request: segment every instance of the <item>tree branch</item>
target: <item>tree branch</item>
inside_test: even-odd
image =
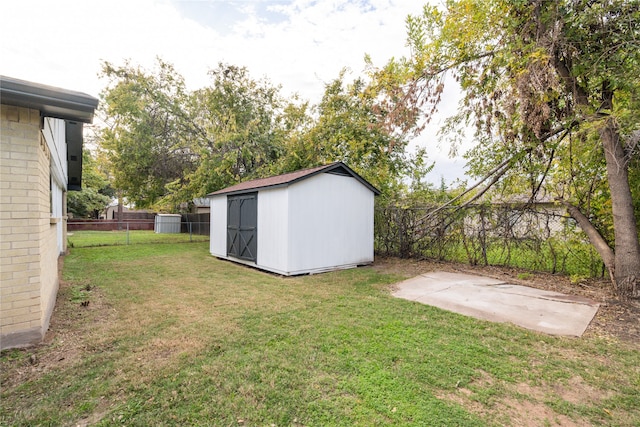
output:
[[[586,90],[578,83],[576,78],[572,75],[567,65],[562,58],[560,58],[558,53],[555,54],[554,63],[555,67],[563,82],[567,91],[571,93],[575,96],[576,104],[582,106],[588,106],[588,96]]]
[[[557,198],[556,200],[566,207],[568,212],[571,216],[585,233],[596,250],[602,259],[610,274],[612,280],[614,280],[615,255],[614,252],[600,233],[584,214],[578,208],[569,202],[561,198]]]
[[[428,219],[436,213],[452,204],[466,195],[479,186],[488,179],[494,174],[510,162],[510,161],[517,156],[514,156],[506,160],[501,163],[488,173],[479,181],[459,195],[450,200],[435,210],[417,220],[417,223],[420,223]]]
[[[491,180],[480,192],[464,203],[456,207],[455,212],[466,207],[481,197],[507,172],[511,167],[511,162],[516,158],[522,154],[522,152],[520,152],[505,160],[484,176],[481,180],[465,191],[426,215],[416,221],[414,229],[430,219],[436,214],[446,208],[478,187],[490,178]],[[423,232],[418,238],[423,238],[425,233]],[[445,228],[447,228],[449,224],[446,225]]]
[[[495,51],[490,51],[471,57],[467,57],[453,63],[429,72],[423,72],[420,76],[420,78],[427,79],[433,78],[446,72],[456,68],[463,64],[485,58],[491,56],[495,55]]]

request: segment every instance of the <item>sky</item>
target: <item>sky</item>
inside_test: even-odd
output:
[[[319,102],[324,91],[324,85],[337,77],[341,69],[347,68],[351,79],[363,74],[365,53],[370,56],[374,65],[382,66],[392,57],[407,56],[405,18],[421,12],[424,2],[417,0],[84,0],[22,0],[4,2],[0,8],[3,18],[0,28],[0,74],[7,76],[78,91],[97,97],[107,82],[98,76],[103,61],[122,66],[126,60],[149,70],[153,69],[157,57],[173,65],[184,78],[189,89],[197,89],[209,84],[208,70],[216,68],[219,62],[246,67],[253,79],[268,78],[273,85],[282,85],[282,96],[297,94],[314,104]],[[441,112],[410,146],[426,146],[430,160],[436,162],[436,167],[425,179],[438,184],[442,176],[449,183],[463,176],[464,160],[448,158],[449,148],[438,142],[436,133],[441,120],[453,112],[457,102],[457,90],[446,90]]]

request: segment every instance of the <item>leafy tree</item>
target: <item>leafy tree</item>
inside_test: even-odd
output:
[[[411,121],[424,114],[428,117],[437,107],[448,75],[456,79],[464,95],[458,114],[448,120],[445,130],[456,130],[468,124],[474,125],[477,147],[468,154],[472,173],[483,177],[480,195],[497,182],[519,189],[528,188],[532,196],[543,189],[556,195],[585,232],[608,268],[616,291],[623,297],[640,297],[640,247],[632,194],[638,188],[637,172],[628,168],[637,164],[640,123],[640,4],[637,0],[518,0],[448,0],[442,8],[425,6],[422,15],[407,18],[411,57],[392,61],[375,73],[390,118],[406,117]]]
[[[212,79],[211,85],[196,91],[192,94],[188,105],[189,131],[193,133],[191,150],[197,157],[198,163],[191,173],[185,176],[186,183],[177,194],[184,199],[203,196],[210,192],[258,175],[260,170],[278,159],[282,152],[282,145],[287,133],[283,123],[284,107],[285,103],[279,93],[280,88],[273,86],[267,79],[255,80],[251,78],[246,68],[220,63],[218,67],[210,72]]]
[[[102,76],[108,78],[109,82],[102,95],[101,108],[109,126],[102,130],[101,144],[111,164],[115,187],[122,191],[125,197],[139,207],[149,207],[159,202],[167,193],[167,185],[184,179],[185,174],[194,169],[194,154],[191,150],[189,142],[191,135],[189,123],[185,121],[184,106],[189,100],[183,79],[170,64],[158,60],[157,70],[151,73],[127,63],[119,68],[107,62],[103,63]]]
[[[294,97],[286,101],[280,94],[280,88],[272,85],[267,79],[258,80],[251,78],[246,68],[221,63],[211,73],[211,85],[192,92],[186,90],[183,80],[170,65],[158,60],[158,67],[150,73],[127,63],[119,68],[107,63],[103,64],[103,74],[110,81],[103,93],[103,111],[110,125],[102,134],[102,146],[110,162],[115,184],[125,197],[140,207],[154,206],[168,210],[192,199],[243,180],[301,169],[340,160],[345,162],[384,191],[402,186],[401,178],[424,166],[422,158],[410,159],[404,154],[408,139],[402,132],[393,133],[388,129],[376,102],[377,95],[361,78],[348,85],[344,80],[344,72],[326,86],[322,102],[314,108]]]
[[[293,133],[286,139],[284,152],[277,164],[282,172],[339,161],[346,163],[385,194],[389,194],[403,187],[402,179],[411,175],[415,170],[423,167],[423,156],[411,157],[406,154],[406,149],[409,139],[405,134],[391,132],[382,118],[376,100],[377,93],[360,77],[349,83],[345,82],[346,70],[343,70],[337,78],[325,85],[325,92],[321,101],[314,109],[316,118],[312,119],[305,115],[306,111],[297,110],[296,120],[289,120],[298,125],[298,131]]]
[[[67,193],[67,209],[74,217],[83,218],[91,218],[98,219],[100,213],[106,208],[113,198],[114,193],[107,179],[99,170],[95,160],[88,149],[83,150],[82,177],[82,187],[81,191],[71,191]]]
[[[175,210],[179,205],[218,189],[258,175],[258,170],[276,160],[282,153],[282,139],[287,136],[286,125],[282,119],[284,102],[279,95],[279,88],[271,85],[266,79],[256,81],[250,77],[247,68],[221,64],[210,72],[213,81],[210,86],[191,92],[186,90],[184,80],[171,65],[159,59],[157,67],[150,72],[127,63],[119,68],[107,63],[103,64],[103,76],[110,80],[103,94],[103,112],[110,126],[102,131],[101,144],[110,162],[116,186],[126,198],[140,207],[154,207],[164,210]]]
[[[307,137],[310,130],[314,125],[315,120],[312,116],[313,107],[307,102],[302,102],[296,96],[287,101],[279,118],[278,157],[274,162],[262,165],[257,172],[259,176],[265,177],[294,171],[311,167],[318,166],[323,161],[318,157],[315,149]]]

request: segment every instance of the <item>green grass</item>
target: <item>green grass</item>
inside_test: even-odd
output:
[[[47,345],[30,350],[6,351],[0,359],[2,380],[0,425],[24,426],[41,425],[239,425],[254,426],[405,425],[464,426],[546,424],[571,421],[576,425],[639,425],[640,355],[637,348],[611,339],[576,339],[546,336],[509,325],[481,321],[389,296],[389,285],[404,278],[369,267],[295,278],[279,277],[210,257],[206,243],[76,248],[65,258],[64,279],[53,324],[55,335]]]
[[[140,230],[134,230],[130,231],[125,230],[121,231],[76,231],[68,233],[68,246],[72,248],[102,246],[125,245],[156,243],[174,243],[195,242],[208,241],[210,236],[185,233],[155,233],[154,231]]]

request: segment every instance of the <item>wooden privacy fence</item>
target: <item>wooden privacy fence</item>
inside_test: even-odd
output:
[[[603,264],[582,233],[560,207],[552,204],[525,205],[489,204],[477,204],[463,208],[434,205],[405,207],[389,206],[378,206],[375,212],[375,250],[380,255],[434,259],[440,260],[466,262],[473,265],[499,265],[525,268],[531,270],[566,273],[578,276],[596,277],[604,274]]]
[[[113,231],[130,229],[128,230],[154,230],[154,221],[146,219],[129,219],[121,221],[115,220],[78,219],[74,218],[67,221],[67,231]]]

